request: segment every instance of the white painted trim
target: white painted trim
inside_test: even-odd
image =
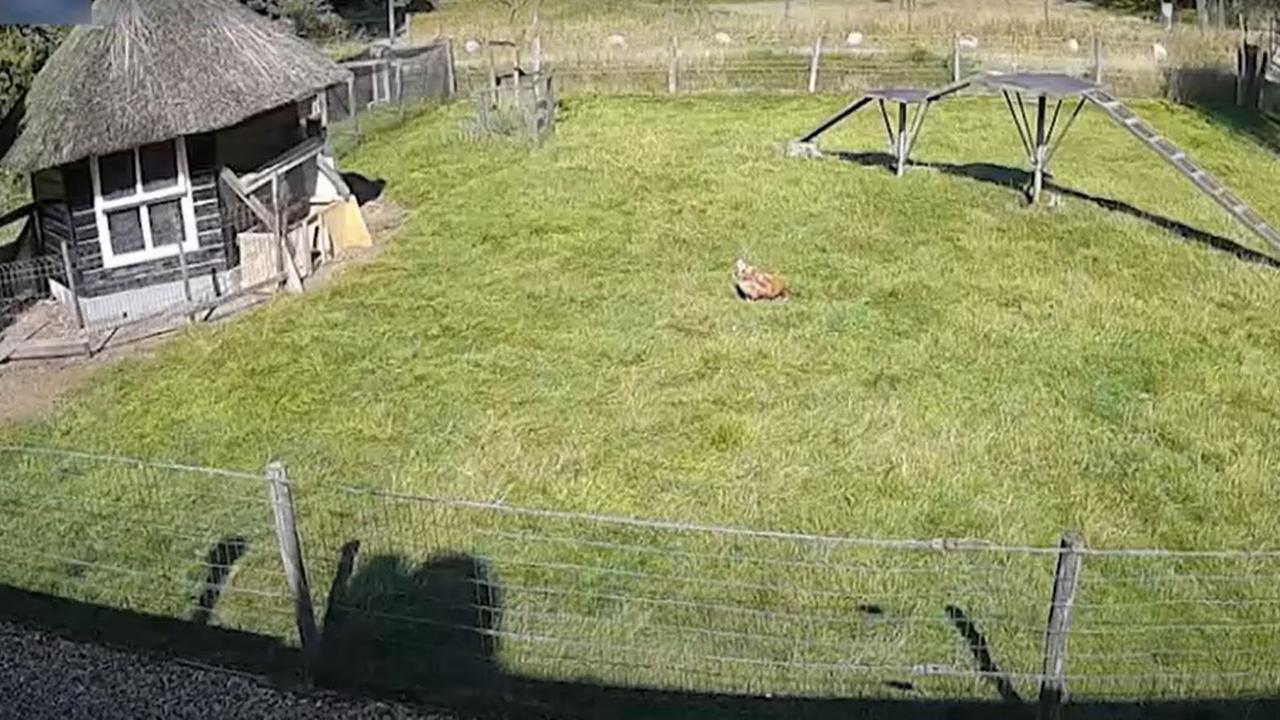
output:
[[[180,249],[185,252],[195,252],[199,245],[187,156],[185,138],[174,139],[179,184],[172,187],[144,193],[139,148],[132,148],[135,170],[135,195],[109,201],[103,198],[98,154],[91,156],[89,162],[94,198],[94,212],[104,269],[108,269],[146,262],[173,256],[179,253],[179,244],[154,247],[147,205],[178,198],[182,212],[184,236]],[[145,249],[127,253],[116,254],[111,245],[107,212],[138,207]]]

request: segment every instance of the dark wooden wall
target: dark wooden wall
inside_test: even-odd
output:
[[[56,170],[47,170],[34,174],[32,190],[37,209],[37,218],[41,231],[37,240],[37,251],[41,253],[60,253],[63,243],[71,244],[72,238],[71,216],[67,204],[62,174]]]
[[[238,174],[254,171],[299,143],[304,137],[304,130],[301,125],[298,103],[291,103],[274,110],[254,116],[236,126],[219,131],[216,137],[216,161],[218,165],[227,167]]]
[[[303,140],[307,131],[300,123],[299,105],[292,103],[254,117],[233,128],[186,138],[199,247],[185,256],[190,277],[206,276],[215,271],[224,271],[239,264],[234,229],[223,211],[228,202],[221,195],[218,173],[225,166],[240,174],[257,169]],[[93,204],[92,183],[88,159],[55,169],[42,171],[34,175],[34,189],[48,251],[55,251],[64,239],[71,250],[72,266],[80,294],[93,297],[182,279],[177,255],[111,269],[104,267]]]
[[[181,279],[180,261],[177,255],[115,268],[104,268],[93,204],[92,183],[88,160],[83,160],[60,168],[66,191],[66,199],[73,225],[73,264],[80,294],[92,297]],[[226,242],[221,231],[221,208],[217,189],[214,141],[210,135],[188,137],[187,147],[194,198],[199,248],[186,254],[186,263],[190,277],[208,276],[212,271],[224,271],[228,268]]]

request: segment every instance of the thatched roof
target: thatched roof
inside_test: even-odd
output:
[[[0,160],[0,164],[19,170],[32,171],[170,138],[229,127],[263,111],[303,99],[334,83],[345,82],[349,74],[311,45],[233,0],[97,0],[93,7],[95,24],[76,27],[37,76],[26,99],[17,139]]]

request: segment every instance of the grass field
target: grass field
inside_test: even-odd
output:
[[[1179,237],[1144,219],[1069,195],[1058,208],[1026,209],[1013,189],[952,172],[913,169],[903,179],[849,162],[786,160],[781,146],[830,110],[830,100],[743,98],[569,100],[555,139],[543,148],[457,141],[463,107],[435,110],[365,143],[346,160],[351,168],[388,179],[389,193],[413,213],[382,257],[317,293],[285,298],[226,326],[192,329],[153,356],[103,370],[47,420],[0,429],[0,441],[52,445],[247,469],[281,457],[307,494],[304,529],[324,534],[321,557],[362,522],[335,488],[346,483],[404,492],[500,499],[519,505],[880,538],[953,536],[1052,546],[1063,528],[1078,528],[1093,547],[1275,548],[1280,508],[1274,501],[1280,397],[1277,271]],[[1067,187],[1249,245],[1252,240],[1120,130],[1087,111],[1059,155],[1055,179]],[[1151,102],[1138,109],[1266,217],[1280,217],[1275,156],[1186,110]],[[1017,140],[1000,104],[959,98],[936,109],[917,148],[921,161],[1018,165]],[[39,545],[141,564],[163,564],[142,534],[104,543],[85,518],[59,523],[15,506],[0,535],[9,546]],[[3,581],[76,595],[93,591],[93,599],[176,613],[184,601],[122,579],[18,562],[0,569]],[[789,277],[795,297],[775,306],[739,303],[729,288],[729,267],[738,254]],[[194,524],[209,515],[176,483],[138,503],[137,523]],[[108,472],[91,469],[50,481],[71,497],[124,498]],[[866,115],[831,136],[828,148],[879,149],[879,119]],[[413,522],[379,524],[387,550],[426,547]],[[458,547],[489,521],[454,518],[436,537]],[[1016,602],[1029,623],[1041,623],[1044,585]],[[259,622],[248,604],[225,611],[242,624],[288,628],[285,617]],[[768,567],[718,567],[723,579],[767,580]],[[1033,667],[1039,637],[1032,632],[1015,653],[1018,667]],[[1037,567],[1008,567],[1007,579],[1041,582]],[[753,598],[766,607],[802,604],[800,597]],[[1110,591],[1113,598],[1146,597],[1142,588]],[[1196,597],[1223,589],[1208,583],[1188,590]],[[649,593],[684,592],[678,584],[657,585]],[[538,672],[538,661],[513,659],[524,671]]]
[[[1108,3],[1052,2],[1047,23],[1039,0],[923,2],[912,13],[893,2],[822,0],[793,2],[789,18],[781,1],[647,3],[622,1],[546,0],[534,25],[530,2],[512,17],[500,3],[448,3],[435,12],[416,16],[411,35],[420,42],[444,35],[453,38],[463,88],[472,90],[487,83],[488,55],[476,42],[486,38],[517,41],[523,65],[528,69],[532,36],[539,36],[544,64],[555,69],[558,86],[573,93],[666,92],[672,39],[679,41],[678,85],[682,91],[802,92],[805,87],[815,37],[823,37],[821,69],[817,77],[818,92],[850,92],[871,86],[935,86],[950,79],[953,36],[972,35],[977,46],[961,50],[961,67],[965,74],[987,70],[1048,70],[1088,75],[1094,66],[1093,40],[1100,40],[1105,82],[1117,92],[1133,97],[1183,97],[1192,78],[1171,69],[1231,71],[1238,34],[1234,20],[1221,30],[1216,23],[1199,32],[1191,22],[1180,23],[1172,34],[1143,14],[1101,10]],[[500,48],[494,52],[499,69],[507,68],[516,56],[512,49]],[[1229,95],[1232,82],[1217,78],[1196,83],[1224,87]],[[851,32],[861,36],[856,46],[847,42]]]

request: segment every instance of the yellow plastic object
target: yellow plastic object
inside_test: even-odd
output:
[[[374,243],[356,200],[352,198],[345,201],[337,202],[322,212],[322,218],[332,243],[334,251],[338,252],[348,248],[369,247]]]

